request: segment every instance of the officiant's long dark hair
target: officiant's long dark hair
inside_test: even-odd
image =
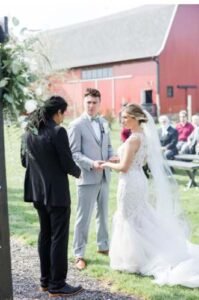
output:
[[[61,111],[61,113],[64,113],[67,109],[68,104],[67,103],[64,98],[63,98],[59,96],[51,96],[50,98],[45,101],[43,105],[34,111],[29,117],[28,123],[26,129],[26,130],[34,133],[35,129],[36,131],[46,126],[47,122],[52,119],[55,114],[59,111]]]

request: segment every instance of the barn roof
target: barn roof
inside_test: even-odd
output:
[[[45,31],[39,34],[40,41],[43,45],[46,54],[51,62],[53,70],[62,70],[67,68],[71,68],[87,66],[132,60],[141,59],[157,56],[164,47],[176,10],[176,5],[148,5],[136,8],[120,13],[66,27]]]

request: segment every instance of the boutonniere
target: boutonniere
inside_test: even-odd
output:
[[[104,122],[103,125],[105,135],[106,134],[108,134],[110,129],[109,130],[109,126],[108,122]]]

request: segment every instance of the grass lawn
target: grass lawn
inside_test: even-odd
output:
[[[95,225],[93,220],[90,229],[89,241],[87,246],[86,257],[88,263],[88,267],[84,272],[90,276],[103,280],[104,284],[109,286],[112,291],[119,291],[131,295],[139,296],[143,299],[160,300],[172,299],[173,300],[194,300],[199,299],[199,289],[189,289],[178,286],[172,287],[159,287],[151,282],[151,278],[130,274],[113,271],[109,268],[109,261],[108,257],[104,257],[96,253],[96,246]],[[6,164],[7,180],[8,190],[9,214],[11,235],[16,237],[31,245],[35,246],[37,242],[38,224],[37,216],[31,204],[23,203],[23,188],[24,170],[20,164],[20,139],[21,133],[20,129],[9,127],[5,127]],[[184,189],[189,177],[182,172],[178,172],[176,175],[180,188],[180,192],[182,203],[188,218],[192,224],[192,241],[199,243],[199,190],[195,188],[188,190]],[[72,207],[69,252],[69,258],[73,262],[72,246],[73,230],[75,217],[76,199],[75,179],[70,178],[71,185]],[[117,173],[113,172],[110,188],[109,211],[109,218],[110,230],[113,212],[115,211],[116,205]],[[120,144],[119,135],[119,127],[114,123],[112,131],[112,142],[115,149]]]

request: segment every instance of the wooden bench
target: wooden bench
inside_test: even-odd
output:
[[[194,161],[198,161],[199,163],[199,155],[195,154],[178,154],[180,155],[176,155],[174,156],[175,160],[185,161],[189,162]]]
[[[188,189],[189,188],[193,186],[194,187],[198,186],[198,185],[195,180],[195,178],[197,171],[199,168],[199,163],[195,162],[186,161],[176,160],[167,160],[169,166],[172,168],[176,169],[185,170],[188,175],[190,180],[189,181],[187,185]]]

